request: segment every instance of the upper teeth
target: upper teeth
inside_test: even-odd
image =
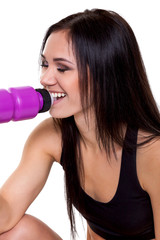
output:
[[[63,97],[67,95],[64,93],[52,93],[52,96],[55,97]]]

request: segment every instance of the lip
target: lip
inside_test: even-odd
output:
[[[52,101],[52,105],[51,103],[52,106],[58,103],[62,100],[63,100],[63,98],[67,95],[63,92],[57,91],[53,90],[55,91],[48,90],[49,94],[50,93]],[[52,94],[56,94],[54,93],[59,94],[65,94],[65,96],[61,98],[54,97]]]
[[[61,98],[59,98],[55,100],[54,98],[53,102],[53,106],[57,104],[62,101],[65,97]]]

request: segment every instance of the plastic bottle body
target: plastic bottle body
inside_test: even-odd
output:
[[[8,91],[4,89],[0,89],[0,123],[2,123],[7,122],[11,120],[16,121],[34,118],[41,110],[43,107],[44,103],[44,99],[41,93],[43,91],[47,91],[43,89],[40,92],[35,90],[34,88],[27,86],[28,87],[23,87],[9,88]],[[47,101],[50,97],[49,92],[47,96],[48,97]],[[45,110],[44,111],[48,111],[48,108]],[[51,106],[51,98],[50,100],[50,104]],[[51,108],[50,107],[48,104],[49,108]]]

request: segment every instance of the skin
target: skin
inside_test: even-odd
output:
[[[41,84],[51,92],[63,92],[67,95],[59,101],[55,102],[50,111],[51,116],[56,118],[67,117],[73,115],[77,126],[83,139],[81,145],[84,168],[85,179],[84,186],[86,193],[96,200],[103,202],[107,202],[111,200],[115,194],[118,185],[121,162],[122,149],[115,144],[115,148],[117,153],[117,161],[115,161],[114,154],[111,152],[110,163],[106,160],[106,155],[103,149],[100,150],[96,141],[94,116],[91,105],[87,110],[89,113],[89,125],[86,124],[80,101],[80,96],[78,84],[78,72],[76,63],[72,49],[67,40],[67,32],[55,32],[49,37],[44,50],[42,58],[42,63]],[[53,125],[52,117],[44,121],[36,127],[30,135],[25,145],[22,156],[21,162],[15,171],[1,188],[0,193],[0,234],[0,240],[6,240],[13,239],[13,235],[14,231],[18,232],[21,225],[25,226],[20,238],[14,238],[14,240],[25,239],[23,240],[36,239],[57,240],[61,239],[58,235],[41,222],[34,218],[25,214],[27,209],[37,196],[44,186],[53,163],[54,162],[60,162],[61,152],[61,131]],[[160,181],[160,139],[155,139],[157,140],[141,148],[137,148],[137,173],[140,184],[143,189],[147,191],[151,199],[154,217],[156,240],[160,239]],[[88,225],[87,230],[87,240],[104,240],[92,231]],[[143,132],[139,130],[138,139],[139,143],[147,133]],[[40,239],[38,234],[41,228],[47,234]],[[25,229],[30,229],[30,226],[33,226],[29,236],[27,234]],[[63,60],[56,60],[63,57]],[[31,232],[34,237],[30,236]],[[124,134],[126,129],[124,126]],[[10,234],[10,239],[7,234]],[[49,232],[51,235],[47,235]]]
[[[51,34],[47,41],[43,52],[42,61],[42,67],[40,81],[43,86],[50,92],[58,92],[67,94],[66,95],[62,102],[54,103],[49,113],[55,118],[62,118],[70,116],[78,113],[82,111],[80,100],[80,96],[78,82],[78,74],[76,62],[72,52],[72,47],[68,43],[67,38],[67,34],[64,32],[60,33]],[[59,58],[63,58],[65,60],[58,61]]]

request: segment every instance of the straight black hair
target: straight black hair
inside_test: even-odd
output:
[[[139,128],[149,133],[148,136],[140,145],[147,143],[157,136],[160,136],[160,114],[150,88],[145,69],[134,33],[129,25],[121,16],[114,12],[98,9],[93,9],[71,15],[63,19],[49,28],[44,38],[41,50],[42,54],[48,37],[53,33],[59,31],[67,31],[68,35],[68,41],[71,41],[77,63],[79,75],[79,84],[81,96],[81,102],[84,110],[87,105],[92,104],[94,108],[96,127],[96,134],[98,144],[106,149],[106,153],[109,154],[110,150],[114,148],[114,142],[123,147],[124,136],[122,126],[130,126],[134,128]],[[73,237],[76,231],[73,210],[73,204],[82,212],[84,211],[84,205],[81,192],[81,182],[80,180],[83,175],[83,168],[81,159],[80,144],[81,137],[75,123],[73,115],[72,117],[57,120],[62,132],[63,166],[65,173],[66,191],[68,211],[70,219]],[[132,148],[131,142],[124,147]]]

